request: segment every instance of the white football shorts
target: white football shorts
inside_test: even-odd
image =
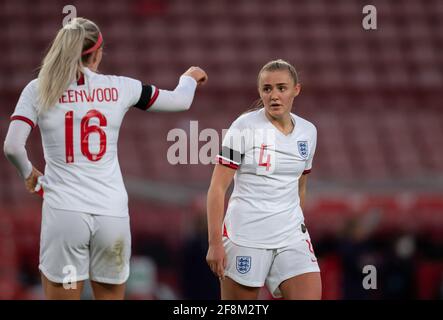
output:
[[[291,244],[281,248],[271,249],[254,248],[241,246],[235,244],[227,237],[223,238],[227,261],[227,266],[225,270],[225,275],[240,284],[251,287],[261,287],[265,284],[274,298],[281,298],[282,296],[279,286],[283,281],[301,274],[312,272],[320,272],[316,256],[315,256],[309,234],[304,225],[298,228],[293,241]]]
[[[87,279],[102,283],[113,284],[122,284],[129,278],[129,261],[131,253],[131,239],[129,217],[114,217],[52,208],[43,202],[40,247],[40,259],[39,270],[51,281],[57,283],[70,283]]]

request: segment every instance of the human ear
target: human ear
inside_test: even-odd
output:
[[[295,93],[294,97],[298,96],[301,90],[301,86],[299,83],[295,85],[294,88]]]

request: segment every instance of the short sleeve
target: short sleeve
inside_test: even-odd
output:
[[[217,157],[217,161],[218,163],[233,169],[238,169],[241,164],[243,156],[245,152],[245,135],[246,129],[242,125],[238,118],[231,126],[228,130],[223,140],[221,150]]]
[[[37,88],[36,84],[37,84],[36,80],[33,80],[24,88],[22,92],[15,108],[14,112],[11,117],[11,121],[16,120],[22,121],[28,123],[33,129],[37,124],[38,119],[37,106]]]
[[[309,156],[306,162],[305,170],[304,170],[303,174],[307,174],[311,172],[312,168],[313,160],[315,153],[317,141],[317,131],[315,127],[314,126],[313,134],[312,134],[310,147]]]
[[[119,93],[121,92],[123,95],[122,103],[128,108],[136,104],[140,98],[142,89],[142,85],[141,81],[132,78],[121,76],[117,78],[119,78],[119,87],[120,85]]]

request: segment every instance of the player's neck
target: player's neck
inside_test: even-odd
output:
[[[274,118],[266,113],[267,119],[280,131],[284,134],[287,135],[291,133],[295,127],[290,114],[285,115],[281,118]]]
[[[84,66],[93,72],[97,72],[98,66],[94,64],[90,64],[88,65]]]

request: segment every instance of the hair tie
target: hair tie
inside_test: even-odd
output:
[[[101,33],[99,33],[98,39],[96,43],[90,48],[82,52],[82,56],[89,54],[95,51],[100,47],[103,42],[103,38]]]

